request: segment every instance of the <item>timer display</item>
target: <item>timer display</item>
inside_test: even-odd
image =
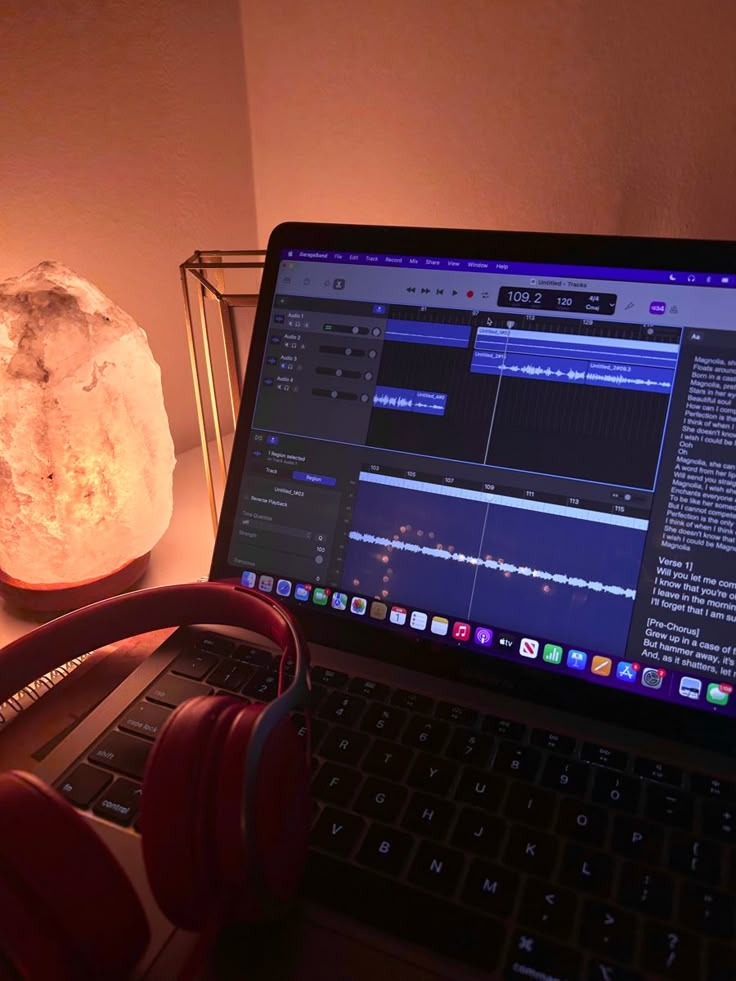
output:
[[[617,294],[576,291],[564,291],[511,286],[502,286],[499,291],[497,304],[501,307],[521,308],[603,315],[611,315],[615,313]]]

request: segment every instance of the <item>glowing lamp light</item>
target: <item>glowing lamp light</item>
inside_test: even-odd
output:
[[[119,592],[133,585],[145,571],[150,552],[168,526],[172,515],[174,451],[163,400],[159,365],[154,360],[144,330],[94,286],[58,263],[43,262],[22,276],[0,283],[0,588],[15,605],[41,610],[64,610]]]

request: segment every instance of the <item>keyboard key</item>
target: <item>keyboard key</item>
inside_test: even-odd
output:
[[[419,754],[414,763],[408,777],[409,784],[418,789],[425,790],[438,796],[445,796],[454,782],[459,769],[455,763],[425,754]]]
[[[180,653],[171,666],[171,671],[175,673],[194,680],[201,681],[214,666],[218,663],[219,659],[215,654],[203,651],[185,652]]]
[[[413,844],[412,837],[399,831],[394,828],[381,825],[372,825],[368,832],[357,856],[357,861],[371,868],[389,875],[399,875],[403,869],[405,865]]]
[[[398,815],[407,797],[407,790],[402,786],[368,776],[354,804],[354,809],[360,814],[389,823],[393,822]]]
[[[625,752],[614,749],[589,742],[585,742],[581,748],[580,756],[584,761],[595,764],[599,766],[606,767],[618,770],[625,770],[628,762],[629,757]]]
[[[692,837],[682,834],[674,834],[670,842],[669,853],[669,867],[690,879],[714,885],[721,884],[726,864],[726,858],[723,847],[713,842]]]
[[[625,906],[635,911],[649,914],[665,919],[671,916],[674,885],[672,878],[627,862],[623,867],[618,892],[618,900]]]
[[[700,774],[691,774],[691,788],[697,794],[708,798],[730,802],[736,802],[736,783]]]
[[[348,805],[359,785],[362,779],[361,774],[354,770],[331,763],[325,763],[320,770],[316,778],[312,783],[312,790],[315,797],[322,801],[340,806]]]
[[[583,803],[571,798],[566,798],[561,802],[559,815],[557,823],[557,831],[566,836],[592,845],[603,846],[606,837],[609,821],[607,813],[601,808],[589,804]]]
[[[492,737],[486,734],[478,733],[466,728],[455,728],[444,754],[452,759],[482,767],[487,765],[494,743]]]
[[[511,782],[504,807],[504,814],[512,820],[544,828],[550,827],[554,819],[557,801],[557,797],[549,791],[520,782]]]
[[[155,739],[161,727],[171,714],[171,709],[156,705],[146,701],[142,701],[130,708],[117,725],[122,730],[151,739]]]
[[[242,690],[244,694],[251,696],[256,702],[268,702],[272,701],[277,697],[279,688],[278,671],[274,669],[270,669],[256,668],[249,680],[247,681]]]
[[[328,732],[320,745],[320,755],[328,759],[348,765],[356,765],[370,744],[370,738],[363,733],[340,727],[333,727]]]
[[[363,762],[363,769],[370,773],[383,777],[390,780],[399,781],[403,778],[409,766],[413,755],[410,750],[398,744],[375,740]]]
[[[612,841],[614,850],[621,856],[637,861],[643,864],[651,864],[655,865],[659,862],[662,851],[663,841],[662,829],[655,825],[638,818],[621,815],[615,818]]]
[[[614,862],[609,855],[600,852],[591,850],[576,844],[568,844],[563,859],[561,870],[561,881],[572,888],[592,893],[601,897],[606,897],[609,893],[613,876]]]
[[[579,938],[581,945],[607,957],[613,957],[625,963],[631,962],[634,954],[634,945],[637,935],[637,922],[634,916],[615,907],[595,902],[588,902],[585,907],[579,930]]]
[[[246,645],[240,645],[230,655],[233,659],[259,667],[271,670],[275,667],[275,658],[271,653],[264,649]],[[314,678],[314,669],[311,676]]]
[[[146,693],[146,699],[174,708],[191,698],[199,696],[212,694],[213,690],[211,686],[203,684],[171,674],[167,674],[157,680]]]
[[[516,868],[530,873],[545,877],[550,875],[555,863],[559,849],[558,842],[550,835],[535,829],[512,827],[509,836],[504,852],[504,861]]]
[[[694,820],[694,798],[686,792],[672,789],[668,787],[649,785],[646,789],[644,813],[648,818],[681,828],[691,828]]]
[[[484,912],[501,917],[511,916],[519,889],[520,879],[517,874],[485,861],[476,860],[471,863],[462,892],[462,901]]]
[[[587,765],[561,757],[550,755],[542,771],[541,781],[543,785],[552,789],[576,796],[584,797],[591,768]]]
[[[643,981],[643,975],[620,966],[604,959],[594,958],[589,963],[589,968],[587,976],[586,974],[587,981]]]
[[[503,978],[525,977],[543,979],[556,979],[556,981],[579,981],[582,975],[582,958],[579,952],[561,946],[535,933],[520,931],[514,935],[505,972]]]
[[[420,793],[415,793],[408,805],[402,823],[404,828],[431,838],[439,839],[444,838],[448,830],[454,814],[454,808],[449,802]]]
[[[123,733],[114,731],[107,734],[94,750],[90,753],[88,758],[91,762],[140,780],[143,776],[148,756],[152,746],[151,742]]]
[[[387,685],[371,680],[357,677],[350,680],[347,687],[348,692],[359,696],[364,699],[376,701],[384,701],[389,697],[390,690]]]
[[[437,718],[465,727],[472,727],[475,723],[479,715],[476,711],[451,703],[442,701],[437,703],[435,710],[435,714]]]
[[[403,743],[414,748],[433,753],[440,753],[448,739],[450,728],[446,722],[421,716],[412,716],[404,732],[402,739]]]
[[[312,681],[330,688],[340,689],[345,687],[349,680],[347,674],[333,669],[319,666],[313,666],[310,673]]]
[[[361,722],[361,730],[388,740],[396,739],[406,721],[407,716],[405,712],[394,707],[381,704],[375,704],[369,706]]]
[[[419,847],[409,870],[408,877],[410,881],[431,891],[447,896],[453,893],[462,872],[464,861],[461,853],[429,842],[422,842]]]
[[[432,712],[433,700],[425,695],[401,689],[397,689],[392,694],[389,701],[395,706],[426,715]]]
[[[734,844],[736,840],[736,805],[724,804],[717,800],[703,802],[703,829],[706,834],[717,838],[722,841]]]
[[[323,738],[324,738],[329,728],[327,724],[321,720],[310,718],[311,748],[313,753],[317,751]],[[307,728],[305,718],[302,714],[297,713],[291,718],[296,728],[298,736],[302,739],[306,738],[307,732]]]
[[[347,857],[353,850],[365,826],[365,821],[355,815],[326,806],[321,813],[311,833],[310,844],[338,855]]]
[[[531,744],[539,748],[547,750],[563,755],[569,755],[574,752],[576,741],[574,737],[560,734],[542,729],[533,729],[531,733],[530,740]]]
[[[734,897],[710,888],[689,883],[683,888],[679,910],[681,921],[686,923],[692,929],[728,939],[733,938],[736,925],[735,909],[736,903]]]
[[[338,691],[332,691],[322,705],[317,715],[328,721],[340,723],[349,726],[356,722],[366,706],[366,702],[357,696],[343,693]]]
[[[140,805],[142,790],[142,784],[123,779],[117,779],[104,793],[93,808],[95,814],[121,826],[129,826],[137,815]]]
[[[197,650],[225,657],[230,656],[236,646],[236,642],[221,635],[212,634],[200,635],[195,640],[195,647]]]
[[[702,942],[694,935],[675,928],[670,924],[658,924],[650,923],[645,927],[641,951],[641,960],[645,969],[668,978],[674,978],[680,981],[693,981],[701,976],[699,967]]]
[[[535,748],[508,743],[501,743],[492,764],[495,772],[519,779],[533,780],[538,770],[541,757],[541,753]]]
[[[594,773],[592,795],[593,801],[611,808],[632,812],[636,811],[641,795],[642,784],[640,780],[617,773],[598,767],[593,767]]]
[[[304,891],[314,900],[337,909],[378,929],[385,930],[411,942],[421,944],[440,954],[468,962],[485,971],[492,972],[497,966],[506,936],[502,925],[490,918],[397,881],[324,854],[310,856],[307,865]]]
[[[656,782],[670,784],[674,786],[681,786],[683,779],[683,771],[672,765],[653,760],[643,757],[639,757],[635,760],[634,767],[634,771],[637,775]]]
[[[505,786],[505,781],[486,771],[465,766],[462,771],[460,779],[454,795],[455,799],[478,806],[483,806],[489,810],[497,810],[503,797]]]
[[[86,764],[81,764],[67,777],[57,784],[57,791],[76,807],[85,808],[96,798],[113,779],[110,774]]]
[[[461,849],[475,852],[489,858],[494,857],[498,852],[500,843],[505,833],[505,824],[498,817],[493,817],[482,811],[466,807],[461,810],[451,838],[451,844]]]
[[[575,915],[576,901],[573,893],[539,879],[531,878],[527,882],[518,914],[519,919],[528,927],[548,933],[560,939],[565,939],[569,936]]]
[[[505,738],[519,741],[523,740],[527,728],[522,724],[514,721],[493,716],[487,716],[483,719],[482,726],[482,731],[490,733]]]

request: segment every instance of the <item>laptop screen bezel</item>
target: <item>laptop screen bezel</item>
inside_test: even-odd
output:
[[[242,398],[210,573],[210,580],[233,579],[228,554],[250,435],[282,250],[377,252],[407,255],[650,269],[736,273],[736,243],[716,241],[384,226],[287,222],[276,227],[270,236],[246,369]],[[656,701],[640,695],[602,688],[585,681],[544,672],[493,657],[476,655],[424,638],[396,634],[364,621],[356,621],[304,606],[296,611],[309,641],[451,680],[502,691],[521,700],[573,712],[583,717],[617,723],[691,745],[701,745],[719,753],[736,754],[734,721],[682,706]]]

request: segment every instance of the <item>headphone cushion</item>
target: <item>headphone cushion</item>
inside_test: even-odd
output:
[[[58,794],[31,774],[12,771],[0,775],[0,877],[4,892],[13,895],[10,904],[0,903],[0,947],[8,951],[11,962],[42,966],[62,957],[50,972],[30,973],[31,977],[125,978],[146,950],[150,937],[146,917],[139,899],[123,870],[86,819]]]
[[[284,718],[268,736],[258,765],[254,815],[247,829],[248,840],[244,843],[241,820],[242,797],[248,748],[256,721],[263,710],[263,706],[253,705],[244,709],[233,722],[221,760],[218,779],[217,800],[221,802],[215,813],[215,839],[218,865],[222,880],[238,898],[237,915],[244,919],[260,919],[283,911],[282,906],[292,899],[300,880],[306,858],[310,815],[309,774],[304,747],[290,718]]]
[[[222,901],[221,886],[215,865],[214,840],[214,813],[217,808],[216,771],[232,721],[245,704],[241,700],[228,696],[199,696],[180,705],[165,723],[154,745],[145,770],[140,821],[143,843],[143,851],[150,887],[163,912],[175,925],[188,930],[201,929],[212,915],[216,904]]]

